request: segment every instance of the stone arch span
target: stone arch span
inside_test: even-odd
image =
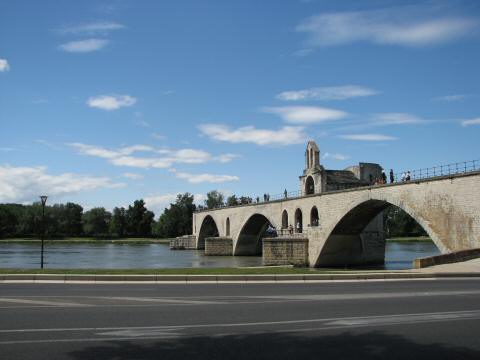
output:
[[[197,249],[204,249],[205,247],[205,238],[210,237],[218,237],[219,235],[219,231],[216,223],[212,216],[208,215],[203,219],[200,229],[197,242]]]
[[[255,213],[249,217],[240,230],[235,246],[234,255],[242,255],[247,256],[262,255],[262,243],[261,239],[266,235],[266,230],[269,225],[276,226],[264,214]]]
[[[395,201],[395,199],[374,199],[370,198],[353,204],[338,221],[332,223],[326,233],[326,240],[315,262],[315,266],[339,266],[350,265],[383,264],[385,253],[385,236],[383,232],[383,223],[382,212],[392,205],[398,207],[403,210],[417,222],[424,229],[435,244],[442,252],[449,251],[447,247],[439,238],[430,226],[429,221],[418,214],[407,204],[403,202]]]

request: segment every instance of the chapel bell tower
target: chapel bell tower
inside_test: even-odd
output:
[[[324,170],[320,163],[320,153],[319,149],[317,145],[314,141],[309,141],[305,153],[305,168],[303,172],[303,175],[299,177],[301,190],[303,195],[308,195],[322,192],[323,187],[322,184],[322,174]]]

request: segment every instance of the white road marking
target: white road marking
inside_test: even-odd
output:
[[[1,299],[0,297],[0,302],[14,303],[25,304],[33,305],[54,306],[64,307],[67,306],[89,306],[91,305],[85,304],[76,303],[68,302],[46,301],[42,300],[34,300],[26,299],[14,298],[10,298],[2,297]]]
[[[129,301],[148,302],[161,303],[176,304],[199,305],[223,304],[223,302],[214,301],[194,300],[190,300],[184,299],[186,300],[175,298],[167,298],[145,297],[95,297],[98,299],[105,299],[114,300]]]
[[[440,296],[452,296],[475,295],[480,295],[480,290],[468,290],[466,291],[439,291],[417,292],[403,292],[381,293],[357,293],[335,294],[324,294],[290,295],[277,295],[247,296],[244,298],[257,299],[277,299],[299,301],[309,300],[314,301],[350,300],[371,299],[399,298],[406,297],[417,297]]]
[[[205,324],[174,326],[144,327],[137,327],[115,328],[118,329],[126,329],[123,331],[114,331],[102,333],[98,333],[95,335],[103,335],[111,337],[72,338],[70,339],[44,339],[0,341],[0,345],[43,343],[78,342],[117,341],[137,340],[160,339],[169,339],[174,337],[189,336],[194,336],[199,334],[194,334],[171,332],[168,330],[178,330],[196,328],[218,327],[222,328],[267,325],[300,324],[305,323],[320,322],[319,326],[307,328],[271,329],[267,329],[263,331],[249,331],[247,334],[312,332],[317,331],[359,327],[395,325],[399,323],[412,324],[423,322],[454,321],[463,320],[477,320],[480,316],[480,310],[472,311],[442,312],[434,313],[389,315],[362,317],[323,319],[300,320],[267,322],[243,323],[221,324]],[[207,336],[232,336],[240,333],[231,332],[225,333],[210,334]],[[31,329],[31,331],[60,331],[73,330],[75,329]],[[99,331],[101,328],[79,328],[78,330],[86,331],[90,329]]]
[[[379,315],[356,317],[348,317],[324,318],[291,320],[273,321],[257,322],[233,323],[197,324],[172,325],[158,326],[132,327],[94,327],[72,328],[46,328],[24,329],[6,329],[0,330],[0,333],[11,333],[60,332],[71,331],[75,332],[92,331],[96,332],[121,331],[125,330],[130,331],[135,330],[142,331],[149,330],[156,331],[160,330],[163,331],[200,328],[225,327],[233,327],[264,326],[273,325],[285,325],[315,323],[324,323],[334,325],[355,325],[357,321],[359,324],[374,323],[380,319],[392,321],[403,318],[408,318],[411,320],[440,320],[463,319],[475,319],[480,317],[480,310],[467,310],[465,311],[442,312],[428,313],[394,314],[388,315]]]

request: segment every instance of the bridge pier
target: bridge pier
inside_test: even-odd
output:
[[[309,257],[308,248],[309,240],[305,237],[300,237],[280,236],[282,237],[270,238],[263,238],[263,251],[262,253],[264,265],[284,265],[307,266],[309,265]]]
[[[228,237],[209,237],[205,239],[205,256],[233,256],[233,242],[232,238]]]

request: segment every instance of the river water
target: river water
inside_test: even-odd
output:
[[[262,257],[204,256],[201,250],[183,250],[171,251],[167,244],[71,244],[49,244],[45,248],[45,268],[176,268],[199,267],[231,267],[262,266]],[[414,258],[436,255],[440,253],[436,246],[430,242],[403,243],[399,242],[387,242],[384,269],[407,269],[412,267],[412,262]],[[40,260],[40,246],[36,244],[0,244],[0,268],[39,268]]]

